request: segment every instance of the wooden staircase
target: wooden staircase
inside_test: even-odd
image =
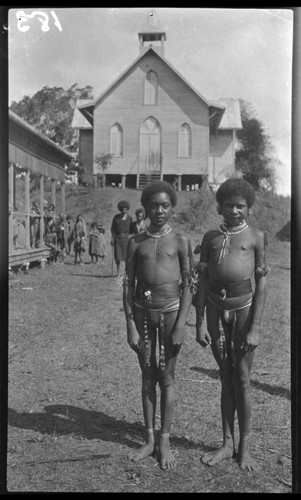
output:
[[[161,179],[161,175],[160,172],[156,171],[155,172],[141,173],[140,172],[139,178],[138,189],[142,189],[150,182],[154,180],[159,180]]]

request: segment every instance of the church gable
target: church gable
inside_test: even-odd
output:
[[[221,175],[230,175],[235,169],[235,130],[241,128],[239,101],[232,99],[221,99],[210,102],[194,88],[184,78],[164,57],[164,44],[167,35],[154,17],[150,17],[144,27],[138,32],[139,44],[139,55],[101,95],[92,103],[79,106],[74,117],[74,128],[80,129],[80,151],[85,152],[85,167],[96,175],[95,155],[111,153],[113,159],[106,172],[107,177],[123,186],[142,187],[140,178],[150,179],[153,175],[172,182],[177,178],[179,189],[186,188],[192,183],[201,185],[205,178],[214,184],[219,183]],[[92,141],[90,159],[88,160],[89,141]]]
[[[94,111],[94,120],[98,113],[103,114],[107,108],[112,112],[126,110],[139,110],[141,114],[149,113],[150,107],[157,114],[164,119],[180,119],[185,118],[196,124],[207,126],[209,117],[208,110],[208,105],[165,63],[163,59],[156,54],[153,50],[149,50],[125,73],[119,78],[117,82],[96,101],[96,105]],[[152,101],[149,95],[152,89],[155,94]]]

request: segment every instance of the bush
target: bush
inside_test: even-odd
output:
[[[203,187],[200,191],[193,193],[189,193],[188,206],[178,214],[178,222],[182,223],[189,229],[199,231],[200,229],[205,227],[209,229],[210,223],[214,227],[219,224],[217,214],[215,208],[216,202],[214,193],[210,189]]]

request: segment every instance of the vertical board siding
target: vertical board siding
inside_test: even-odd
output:
[[[163,169],[164,174],[206,174],[208,169],[209,119],[207,105],[157,56],[153,53],[148,53],[138,61],[138,62],[99,102],[94,111],[94,147],[95,153],[110,153],[110,129],[116,122],[120,124],[123,130],[123,156],[114,158],[106,173],[136,174],[139,163],[137,159],[139,152],[139,133],[141,125],[147,118],[152,117],[158,121],[161,128],[162,138],[161,150]],[[144,105],[144,83],[146,75],[151,69],[158,75],[158,105]],[[192,149],[190,158],[178,158],[178,129],[184,122],[191,127]]]
[[[210,135],[210,150],[208,170],[208,179],[209,183],[221,183],[234,173],[235,168],[234,163],[235,160],[233,150],[233,134],[232,129],[228,131],[219,131],[217,135]]]
[[[80,160],[87,172],[93,173],[93,129],[86,130],[82,129],[79,133],[79,156]]]

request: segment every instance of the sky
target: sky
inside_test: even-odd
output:
[[[237,98],[249,102],[265,129],[275,149],[275,157],[281,162],[276,171],[276,192],[285,196],[291,195],[291,132],[293,9],[179,8],[156,8],[155,12],[162,28],[166,31],[165,58],[207,101],[223,98]],[[95,99],[139,56],[138,32],[146,21],[150,8],[145,7],[109,8],[40,8],[22,8],[9,10],[8,27],[8,66],[9,101],[20,101],[25,95],[32,96],[44,86],[69,88],[76,83],[81,87],[92,86]],[[19,22],[17,14],[21,9],[24,14]]]

